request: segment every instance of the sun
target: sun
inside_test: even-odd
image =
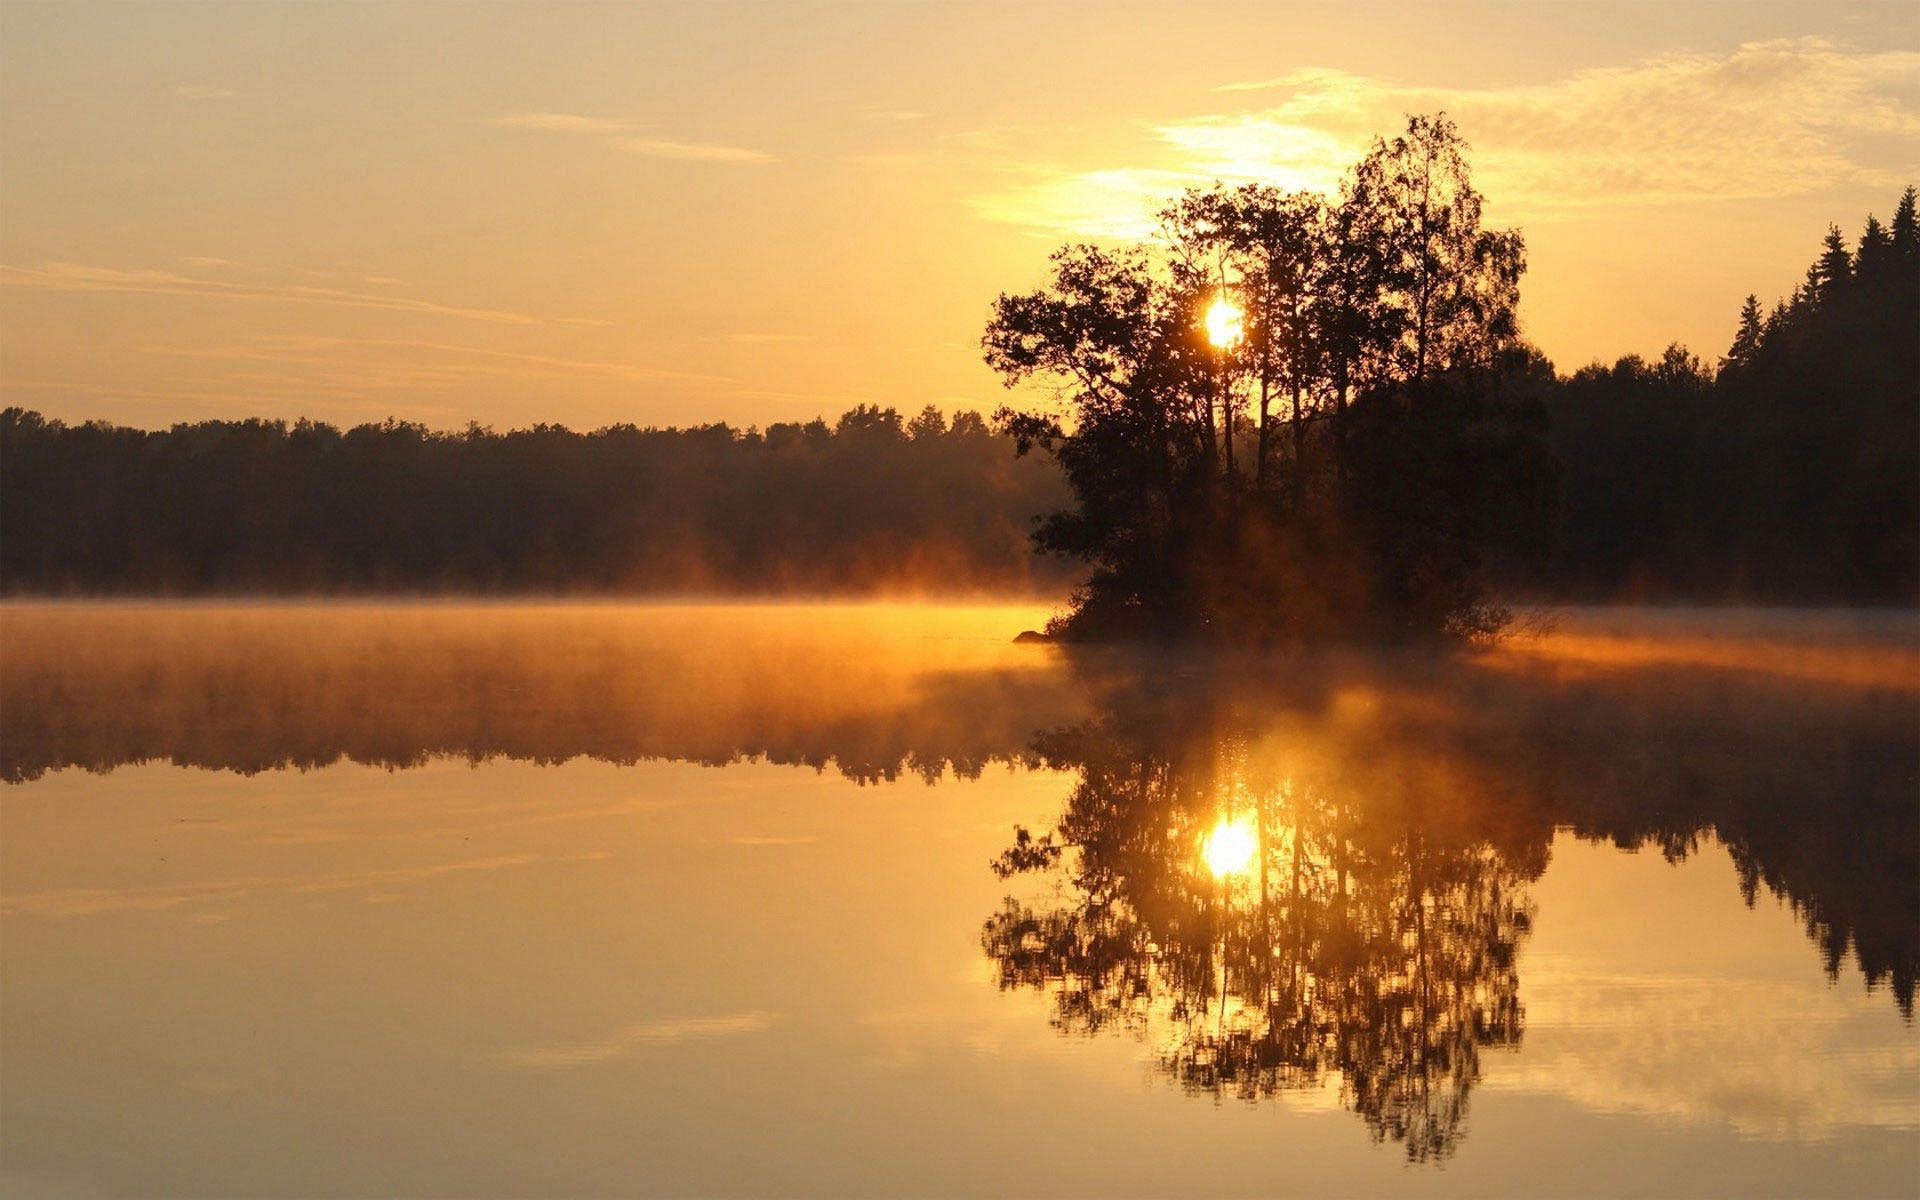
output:
[[[1202,855],[1212,873],[1219,878],[1246,873],[1252,867],[1258,848],[1258,836],[1250,819],[1243,816],[1238,818],[1222,818],[1206,836],[1202,846]]]
[[[1214,300],[1206,311],[1204,320],[1207,337],[1211,344],[1219,348],[1227,348],[1238,342],[1243,334],[1243,312],[1221,293]]]

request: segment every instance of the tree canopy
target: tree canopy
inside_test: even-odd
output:
[[[1054,632],[1074,638],[1157,637],[1244,642],[1330,637],[1459,637],[1493,633],[1505,620],[1485,583],[1489,558],[1536,549],[1544,540],[1553,473],[1540,436],[1539,408],[1510,382],[1551,370],[1519,341],[1515,313],[1525,253],[1519,233],[1485,228],[1460,134],[1444,115],[1413,117],[1399,137],[1377,140],[1333,199],[1253,185],[1191,190],[1165,210],[1154,246],[1124,249],[1072,244],[1055,252],[1047,286],[997,300],[982,343],[986,359],[1010,385],[1037,382],[1052,388],[1057,404],[1001,410],[996,419],[1023,453],[1037,448],[1058,460],[1077,503],[1047,516],[1034,536],[1040,550],[1090,563],[1092,572]]]

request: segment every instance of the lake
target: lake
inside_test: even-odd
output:
[[[1920,626],[1914,614],[1565,610],[1488,652],[1345,651],[1238,659],[1011,644],[1047,615],[1035,606],[421,604],[8,604],[0,619],[0,1193],[25,1196],[1254,1195],[1912,1195],[1920,1192],[1920,1039],[1912,1012],[1920,948]]]

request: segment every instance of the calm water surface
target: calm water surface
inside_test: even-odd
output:
[[[1913,1195],[1920,1192],[1920,1034],[1911,1020],[1920,941],[1920,632],[1913,614],[1574,612],[1498,651],[1453,659],[1388,652],[1220,662],[1179,655],[1072,655],[1008,642],[1045,614],[1022,608],[458,606],[8,605],[0,621],[0,1194],[41,1196],[1212,1195]]]

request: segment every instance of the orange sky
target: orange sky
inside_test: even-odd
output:
[[[1920,29],[1904,4],[1226,5],[166,5],[11,4],[0,8],[0,399],[61,417],[153,425],[214,416],[309,416],[346,423],[394,415],[438,425],[761,423],[835,413],[856,402],[992,409],[1002,396],[976,345],[992,296],[1038,283],[1048,249],[1068,238],[1137,236],[1154,204],[1182,186],[1223,177],[1322,187],[1405,111],[1448,109],[1471,141],[1491,219],[1525,229],[1531,258],[1521,309],[1527,332],[1563,369],[1680,340],[1715,359],[1748,290],[1770,300],[1797,282],[1830,219],[1850,232],[1920,175]]]

